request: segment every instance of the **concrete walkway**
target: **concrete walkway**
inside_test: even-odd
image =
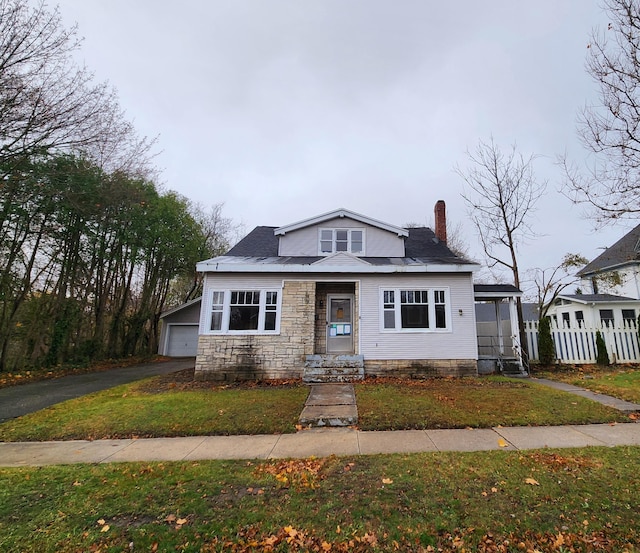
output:
[[[358,415],[354,386],[350,383],[324,383],[310,385],[310,391],[299,419],[300,425],[304,427],[343,427],[357,425]]]
[[[305,430],[294,434],[242,436],[223,436],[52,442],[23,443],[0,443],[0,466],[10,467],[81,463],[99,463],[145,461],[192,461],[212,459],[263,459],[321,457],[332,455],[345,456],[393,453],[405,453],[451,451],[523,450],[549,447],[558,448],[596,446],[640,445],[640,424],[633,423],[546,427],[499,427],[488,429],[418,430],[382,432],[367,432],[341,428]]]
[[[640,411],[640,405],[635,403],[630,402],[588,390],[581,388],[577,386],[561,382],[546,379],[536,378],[530,378],[532,382],[540,384],[583,397],[613,408],[624,413],[631,413]]]

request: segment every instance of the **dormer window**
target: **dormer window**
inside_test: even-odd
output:
[[[364,229],[333,229],[321,228],[319,231],[319,255],[328,255],[339,252],[347,252],[356,255],[364,255],[364,243],[365,233]]]

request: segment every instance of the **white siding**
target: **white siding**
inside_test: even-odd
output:
[[[365,358],[382,360],[393,359],[477,359],[477,344],[473,288],[471,275],[447,275],[432,275],[419,277],[406,275],[382,276],[361,276],[360,312],[360,329],[361,351]],[[408,289],[415,288],[436,288],[449,289],[451,330],[446,332],[383,332],[380,328],[380,289],[395,287]]]
[[[279,256],[317,256],[319,248],[319,228],[365,228],[365,257],[404,257],[404,239],[391,232],[375,227],[366,225],[358,221],[346,218],[336,218],[317,225],[307,227],[287,233],[279,238]]]
[[[607,293],[635,299],[640,299],[640,266],[626,268],[616,272],[621,276],[622,284],[618,286],[608,287],[600,281],[598,283],[599,293]],[[581,283],[581,287],[585,293],[594,293],[592,279],[582,279]]]

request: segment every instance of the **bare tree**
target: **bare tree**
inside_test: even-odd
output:
[[[640,4],[637,0],[603,0],[603,6],[611,20],[606,30],[597,29],[592,32],[588,50],[586,69],[599,88],[599,102],[595,105],[588,105],[582,110],[578,123],[578,134],[585,148],[593,154],[587,166],[581,167],[568,161],[566,155],[560,160],[566,175],[564,193],[575,203],[586,205],[588,213],[600,223],[621,218],[636,218],[640,212]]]
[[[574,274],[574,270],[587,264],[588,260],[579,254],[565,254],[562,261],[558,266],[544,269],[536,268],[531,270],[532,274],[532,279],[536,287],[539,318],[544,318],[549,308],[558,296],[571,285],[576,283],[578,279]]]
[[[467,152],[469,166],[464,169],[456,166],[456,172],[464,179],[466,186],[462,195],[468,207],[470,217],[476,228],[486,256],[489,268],[502,267],[511,273],[514,285],[519,288],[521,284],[517,252],[518,246],[535,235],[529,224],[529,219],[535,207],[536,202],[546,190],[546,181],[539,182],[535,177],[533,170],[534,154],[526,158],[518,153],[516,145],[511,146],[507,153],[503,153],[491,137],[489,142],[480,141],[474,152]],[[517,308],[520,321],[520,340],[522,347],[526,347],[521,303],[518,298]]]
[[[0,0],[0,164],[6,169],[11,161],[53,150],[81,151],[86,149],[104,147],[109,142],[117,144],[123,156],[123,135],[130,136],[116,100],[115,92],[106,83],[94,84],[92,73],[73,63],[72,54],[79,48],[80,42],[76,34],[76,28],[64,29],[58,10],[49,11],[43,1],[32,7],[28,0]]]

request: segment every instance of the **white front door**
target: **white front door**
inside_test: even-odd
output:
[[[354,346],[353,335],[354,331],[353,322],[353,295],[327,295],[327,353],[346,354],[354,354]]]

